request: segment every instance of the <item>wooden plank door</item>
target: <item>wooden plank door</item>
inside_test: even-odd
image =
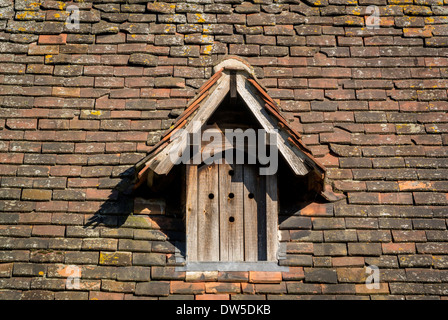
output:
[[[224,163],[199,166],[187,166],[187,193],[186,206],[187,247],[188,261],[231,261],[235,262],[248,261],[272,261],[276,260],[277,242],[277,183],[276,176],[261,176],[256,165],[232,165]]]

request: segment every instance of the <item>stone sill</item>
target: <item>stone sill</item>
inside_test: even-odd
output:
[[[285,272],[289,272],[289,267],[285,266],[279,266],[277,262],[259,261],[261,262],[188,262],[183,266],[175,267],[175,271],[240,271],[255,271],[278,272],[280,271]]]

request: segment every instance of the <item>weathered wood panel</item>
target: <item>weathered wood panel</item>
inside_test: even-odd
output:
[[[277,261],[278,239],[278,196],[277,179],[277,175],[267,175],[266,178],[266,234],[267,256],[267,261]]]
[[[220,164],[219,169],[220,219],[220,261],[244,261],[244,223],[243,200],[243,165],[238,165]]]
[[[257,193],[257,183],[255,171],[257,167],[253,166],[245,165],[244,168],[243,178],[244,182],[244,227],[245,249],[245,261],[258,261],[258,216]]]
[[[197,203],[198,199],[198,184],[197,177],[198,179],[197,166],[187,165],[186,168],[186,241],[187,249],[186,247],[188,261],[197,261],[198,257],[197,253],[198,245],[198,227],[197,229],[198,217],[197,215],[198,209]]]
[[[267,261],[267,239],[266,234],[267,230],[266,223],[266,176],[262,175],[259,175],[259,169],[257,166],[254,171],[256,183],[256,190],[257,212],[257,233],[258,255],[257,261]]]
[[[198,261],[219,261],[219,190],[218,167],[215,163],[207,166],[198,167],[198,252]]]

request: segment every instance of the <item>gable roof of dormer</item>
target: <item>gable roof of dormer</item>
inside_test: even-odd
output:
[[[136,164],[137,174],[137,185],[141,184],[146,178],[147,173],[151,170],[157,174],[162,175],[169,173],[174,165],[169,156],[171,147],[175,144],[170,139],[177,129],[186,129],[189,133],[193,132],[193,121],[199,121],[203,126],[220,105],[233,86],[246,104],[263,129],[270,133],[274,129],[278,131],[277,148],[294,173],[300,176],[305,175],[314,170],[323,181],[327,169],[312,156],[310,151],[303,142],[299,133],[293,129],[281,113],[278,105],[269,95],[254,75],[252,67],[243,60],[236,57],[228,57],[214,67],[214,74],[199,90],[198,94],[189,102],[185,110],[176,120],[169,130],[167,130],[159,142],[151,148],[147,156]],[[237,80],[235,84],[230,82]]]

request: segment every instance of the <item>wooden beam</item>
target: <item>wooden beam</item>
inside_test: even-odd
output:
[[[246,78],[239,73],[237,76],[237,88],[238,92],[263,128],[267,133],[273,133],[277,126],[275,121],[269,115],[263,106],[264,106],[264,102],[258,96],[250,86]],[[287,141],[288,141],[288,135],[282,130],[278,130],[277,141],[277,145],[278,149],[288,164],[296,175],[305,175],[311,170],[305,163],[306,156],[296,148],[292,148]]]
[[[193,123],[197,121],[203,126],[206,122],[221,103],[229,91],[230,85],[230,77],[228,74],[224,74],[218,81],[217,87],[213,91],[203,103],[191,120],[188,123],[185,127],[188,133],[193,133]],[[170,152],[174,141],[170,141],[169,145],[161,152],[157,156],[150,160],[150,168],[154,170],[158,174],[166,174],[170,171],[174,164],[170,158]]]

